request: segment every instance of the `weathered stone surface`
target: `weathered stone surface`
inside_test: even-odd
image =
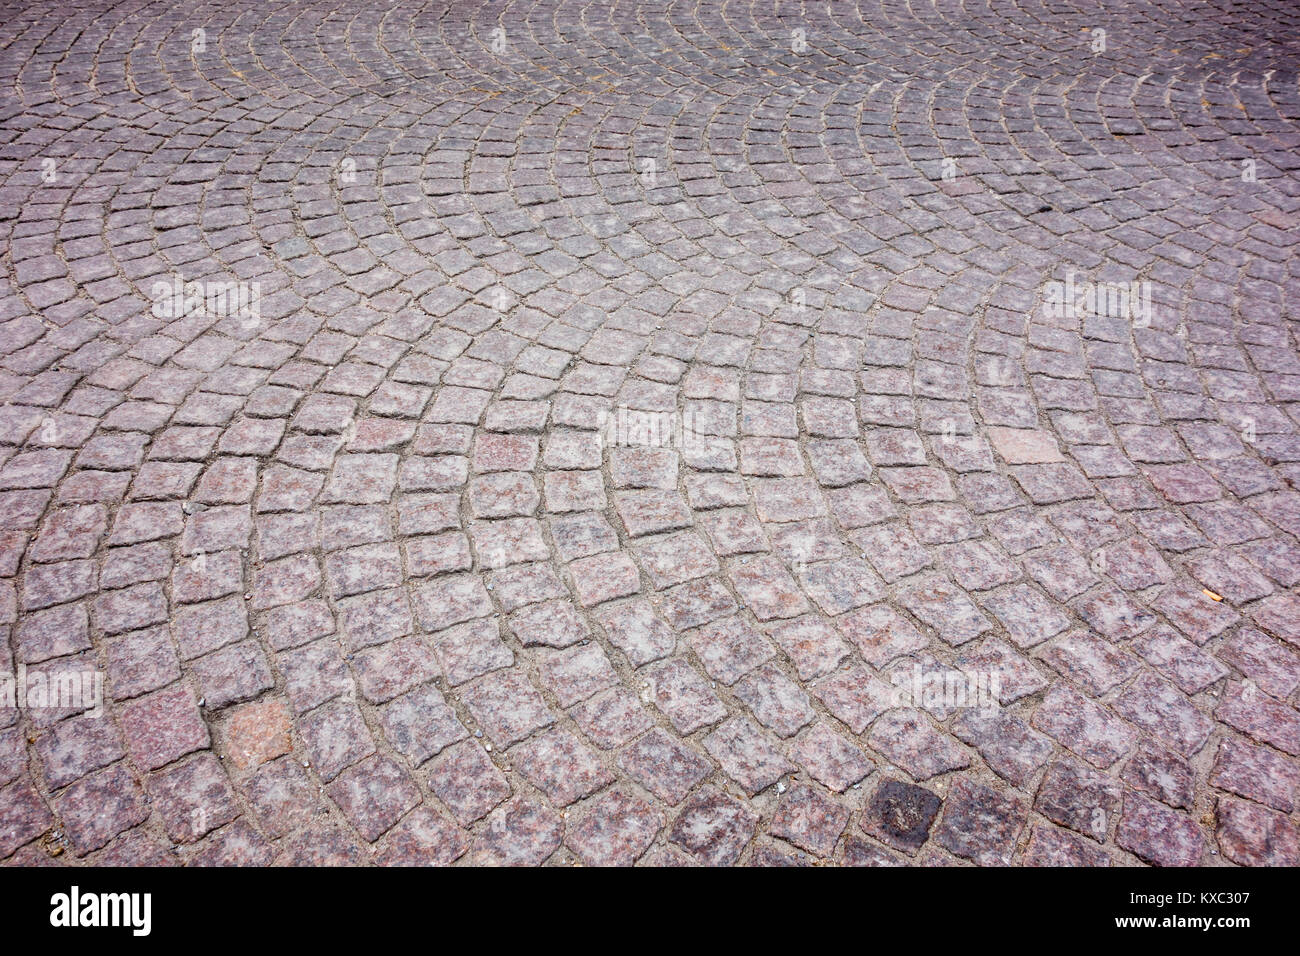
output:
[[[861,825],[866,832],[886,843],[909,854],[914,854],[929,837],[931,827],[942,803],[939,797],[925,788],[891,779],[881,783],[862,812]]]
[[[1073,864],[1278,863],[1293,859],[1300,744],[1300,346],[1296,318],[1295,3],[1110,5],[1097,23],[1064,5],[918,4],[627,3],[433,4],[393,0],[377,15],[318,0],[293,7],[226,0],[220,20],[195,24],[178,3],[28,4],[0,25],[7,90],[0,129],[0,672],[25,674],[27,699],[0,706],[0,864],[362,865]],[[912,808],[887,826],[876,796]]]
[[[1007,795],[961,777],[955,782],[946,799],[943,816],[935,835],[938,842],[951,852],[985,866],[1009,865],[1018,836],[1025,822],[1028,811],[1028,803],[1014,795]]]

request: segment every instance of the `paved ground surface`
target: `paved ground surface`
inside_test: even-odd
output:
[[[0,674],[106,674],[106,713],[98,719],[63,708],[0,709],[0,857],[14,863],[933,863],[1296,864],[1300,748],[1300,456],[1298,12],[1293,3],[1000,3],[325,3],[3,3],[0,126]],[[259,283],[256,314],[168,313],[155,282]],[[1052,285],[1145,282],[1151,313],[1088,315],[1049,307]],[[999,706],[895,691],[957,670]]]

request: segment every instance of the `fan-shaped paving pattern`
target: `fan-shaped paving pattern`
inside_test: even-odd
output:
[[[870,3],[393,3],[361,10],[312,1],[174,6],[164,2],[4,5],[0,118],[0,635],[0,673],[106,675],[103,717],[52,708],[0,709],[0,858],[13,862],[1091,863],[1298,863],[1295,798],[1300,776],[1300,351],[1297,347],[1297,13],[1279,0],[1217,12],[1212,4]],[[258,314],[155,317],[155,282],[257,283]],[[1150,320],[1050,312],[1044,290],[1070,280],[1150,288]],[[997,709],[899,698],[914,676],[963,672],[996,683]]]

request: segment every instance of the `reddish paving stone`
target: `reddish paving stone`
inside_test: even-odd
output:
[[[0,790],[0,858],[6,857],[45,832],[54,822],[53,816],[27,779],[21,779]],[[67,811],[60,809],[71,838],[84,853],[102,846],[125,826],[108,833],[108,818],[117,814],[105,813],[105,823],[96,829],[94,825],[94,814],[111,809],[107,805],[94,810],[93,803],[97,796],[109,797],[113,791],[105,789],[103,783],[105,774],[87,778],[66,792],[62,799],[68,803]],[[147,814],[138,798],[134,807],[137,813]],[[112,777],[113,771],[105,773]]]
[[[664,816],[653,804],[621,790],[612,790],[592,803],[579,821],[567,827],[565,839],[567,845],[586,863],[593,866],[632,866],[643,855],[664,825]]]
[[[1063,683],[1058,682],[1049,689],[1031,721],[1034,727],[1054,738],[1060,744],[1099,768],[1107,768],[1132,750],[1137,738],[1135,730],[1103,707],[1089,700]]]
[[[976,749],[994,772],[1017,787],[1023,787],[1033,775],[1051,756],[1052,746],[1049,740],[1033,730],[1021,719],[1000,709],[996,710],[971,709],[962,713],[952,724],[952,731],[956,737]]]
[[[753,836],[759,815],[733,798],[712,787],[704,787],[686,803],[670,829],[669,840],[693,856],[700,864],[708,866],[723,866],[735,863]]]
[[[223,723],[221,733],[222,752],[230,766],[237,772],[247,772],[289,752],[291,747],[290,734],[292,723],[292,714],[284,699],[271,697],[233,709]]]
[[[745,865],[749,867],[806,867],[812,865],[812,859],[801,852],[789,853],[775,845],[756,841]]]
[[[842,792],[859,783],[873,771],[874,765],[859,749],[823,722],[819,720],[798,737],[789,752],[789,756],[804,768],[809,775],[833,791]]]
[[[328,782],[338,776],[344,769],[375,752],[374,741],[356,704],[344,699],[322,705],[298,720],[297,725],[313,770]]]
[[[1069,833],[1041,825],[1034,828],[1034,832],[1020,861],[1023,865],[1039,867],[1101,867],[1110,865],[1110,858],[1102,849],[1088,845],[1086,841]]]
[[[1100,843],[1104,843],[1111,824],[1120,807],[1121,791],[1114,781],[1073,761],[1059,761],[1050,765],[1042,778],[1033,807],[1050,820],[1087,836]]]
[[[505,471],[531,471],[537,461],[539,442],[536,436],[487,433],[480,436],[475,443],[472,461],[475,472]]]
[[[911,856],[929,839],[931,827],[943,802],[936,794],[922,787],[892,779],[885,779],[876,789],[861,814],[860,823],[864,832]]]
[[[191,691],[182,683],[133,700],[121,709],[120,723],[127,746],[137,766],[147,770],[157,769],[193,751],[207,748],[211,739]]]
[[[1300,791],[1300,767],[1270,749],[1252,745],[1244,741],[1226,738],[1220,744],[1209,779],[1211,785],[1245,797],[1285,813],[1294,811],[1296,794]]]
[[[966,778],[959,778],[954,782],[945,802],[943,816],[935,833],[936,841],[954,854],[985,866],[1005,866],[1009,864],[1028,813],[1028,804],[1018,796],[1004,794]]]
[[[397,763],[386,757],[375,756],[354,766],[334,780],[327,789],[328,794],[367,841],[373,842],[391,827],[400,817],[419,803],[421,794],[414,782]]]
[[[813,683],[809,688],[831,714],[843,723],[855,734],[861,734],[870,723],[878,716],[896,703],[896,689],[873,675],[860,666],[851,665]]]
[[[551,725],[556,720],[548,709],[542,696],[521,671],[512,669],[491,673],[462,689],[461,697],[473,718],[490,738],[500,747],[507,747],[524,739],[540,728]]]
[[[1161,866],[1196,866],[1201,862],[1204,846],[1204,839],[1199,827],[1189,815],[1168,808],[1137,794],[1125,794],[1124,807],[1115,836],[1116,843],[1146,861]]]
[[[770,833],[822,858],[829,857],[834,851],[840,836],[848,825],[851,812],[815,788],[805,785],[796,785],[780,797],[776,813],[769,828]]]
[[[234,792],[218,759],[210,753],[202,753],[183,762],[153,774],[146,783],[154,810],[158,813],[169,838],[178,843],[194,843],[213,830],[233,821],[239,814]]]
[[[1219,797],[1217,804],[1217,818],[1216,837],[1224,856],[1236,863],[1248,866],[1300,866],[1300,836],[1294,823],[1284,814],[1232,797]]]
[[[594,752],[566,730],[552,730],[511,749],[510,758],[522,773],[557,806],[564,807],[601,789],[615,779]]]
[[[999,455],[1008,465],[1043,464],[1063,461],[1057,442],[1050,433],[1040,430],[997,427],[986,428],[987,437]]]
[[[566,592],[563,584],[557,574],[549,566],[539,563],[508,568],[492,573],[489,587],[504,613],[510,613],[521,607],[564,596]]]
[[[1135,788],[1172,807],[1185,809],[1192,807],[1195,777],[1191,764],[1177,754],[1149,741],[1144,741],[1131,759],[1127,762],[1121,775],[1121,779]]]
[[[701,728],[720,721],[727,716],[727,709],[695,670],[685,660],[679,658],[647,668],[642,674],[648,686],[652,702],[670,721],[679,734],[690,735]]]
[[[427,807],[421,807],[412,812],[388,832],[375,858],[376,864],[384,866],[448,866],[469,851],[471,841],[469,835],[445,816]]]
[[[725,557],[743,554],[761,553],[770,549],[761,524],[746,512],[737,510],[728,510],[705,514],[701,519],[716,554]]]
[[[693,788],[711,775],[714,768],[708,760],[685,744],[679,742],[660,729],[655,728],[625,749],[618,759],[619,766],[644,787],[667,804],[675,805],[681,802]]]
[[[1136,537],[1115,545],[1109,545],[1099,552],[1099,563],[1103,572],[1127,591],[1136,591],[1167,582],[1175,575],[1157,549],[1143,539]]]
[[[510,785],[480,744],[472,740],[466,740],[447,749],[428,765],[429,786],[462,825],[468,825],[481,818],[512,794]]]
[[[1214,714],[1218,720],[1262,743],[1268,744],[1293,756],[1300,756],[1300,712],[1289,706],[1268,697],[1249,684],[1244,682],[1239,684],[1229,684]]]
[[[931,725],[928,718],[919,711],[900,709],[886,714],[872,726],[868,741],[873,748],[919,781],[944,773],[969,766],[969,757],[963,748]]]
[[[752,796],[777,782],[780,778],[796,769],[753,722],[743,717],[735,717],[722,724],[703,740],[705,749],[721,766],[724,772]]]
[[[726,685],[734,684],[738,679],[774,656],[774,651],[766,640],[758,631],[737,616],[704,626],[690,639],[690,643],[710,676]]]
[[[266,615],[266,627],[268,642],[277,650],[296,647],[334,632],[335,626],[334,618],[327,605],[322,601],[312,600],[277,609]]]
[[[141,823],[150,816],[144,792],[123,762],[84,777],[64,790],[55,801],[55,807],[75,852],[80,855],[99,849],[123,832]],[[43,805],[29,804],[24,801],[20,784],[13,784],[0,806],[13,806],[25,830],[19,832],[28,832],[42,820],[50,821]],[[0,826],[0,837],[7,837],[14,832],[14,825]],[[9,802],[15,797],[19,798],[14,804]],[[0,852],[6,848],[0,843]]]
[[[4,786],[19,778],[27,769],[26,736],[19,727],[0,732],[0,786]]]
[[[653,726],[653,719],[633,694],[623,687],[618,687],[593,697],[571,710],[570,715],[588,739],[601,749],[611,750],[621,746]]]
[[[756,514],[761,522],[781,522],[801,520],[820,516],[826,512],[826,505],[816,483],[806,478],[775,478],[757,481],[754,492]]]
[[[664,621],[656,616],[650,604],[642,600],[634,600],[597,612],[597,618],[609,636],[610,641],[624,654],[633,665],[638,667],[671,654],[676,646],[676,636]]]

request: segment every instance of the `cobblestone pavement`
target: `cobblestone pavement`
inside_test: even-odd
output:
[[[32,706],[0,708],[0,857],[11,863],[1298,864],[1300,685],[1300,231],[1300,12],[1292,1],[1111,3],[441,2],[102,2],[0,4],[0,284],[0,673]],[[103,674],[103,715],[82,714],[67,692],[93,692]]]

